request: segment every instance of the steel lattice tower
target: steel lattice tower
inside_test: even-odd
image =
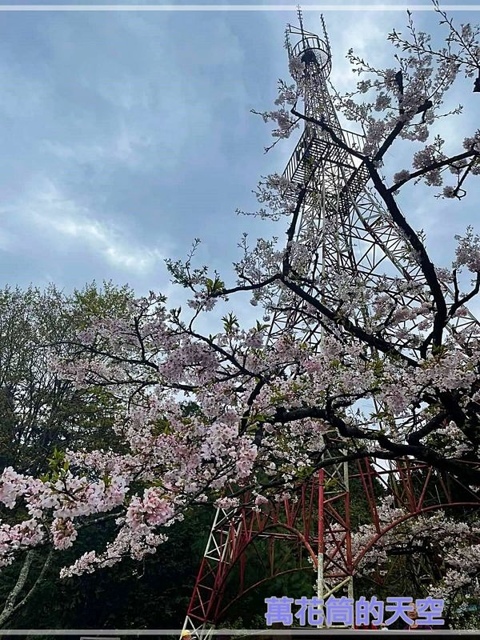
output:
[[[387,487],[397,505],[413,516],[429,510],[455,504],[451,486],[461,487],[465,497],[459,504],[479,504],[476,496],[460,483],[426,466],[407,459],[380,467],[367,457],[356,464],[356,471],[343,462],[326,466],[298,488],[296,499],[270,504],[258,509],[252,507],[251,495],[246,495],[242,507],[217,510],[186,618],[185,628],[206,634],[220,620],[226,608],[222,600],[226,582],[234,566],[239,566],[238,598],[256,585],[247,583],[246,548],[256,548],[257,558],[265,564],[266,579],[284,574],[283,551],[291,558],[296,552],[298,561],[295,569],[317,569],[317,595],[322,598],[337,592],[353,597],[353,574],[367,549],[354,556],[351,548],[350,482],[353,478],[360,483],[368,502],[371,519],[379,538],[384,532],[377,511],[375,484]],[[331,51],[323,22],[323,37],[306,31],[299,11],[299,27],[288,26],[287,47],[290,60],[300,60],[304,65],[304,113],[307,117],[302,134],[283,173],[284,178],[305,191],[301,209],[291,224],[289,233],[300,250],[291,260],[296,272],[312,283],[309,293],[328,299],[330,285],[333,299],[337,294],[334,283],[329,285],[328,274],[340,273],[353,284],[370,286],[379,278],[400,278],[408,282],[422,282],[420,267],[407,248],[404,238],[369,185],[369,173],[361,161],[341,145],[326,131],[308,119],[322,120],[351,149],[361,152],[364,146],[363,136],[342,129],[329,92],[327,80],[331,70]],[[314,314],[290,292],[283,289],[268,312],[271,319],[269,342],[288,331],[315,346],[322,340],[322,318]],[[470,315],[458,321],[457,330],[466,330],[477,321]],[[424,301],[407,294],[398,303],[404,307]],[[336,437],[328,455],[333,456],[342,451],[342,441]],[[359,318],[366,311],[358,309]],[[293,46],[290,37],[297,39]]]

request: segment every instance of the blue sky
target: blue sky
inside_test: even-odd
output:
[[[131,284],[140,295],[151,289],[170,292],[163,259],[184,257],[194,237],[203,238],[200,260],[224,271],[237,256],[237,243],[245,230],[254,238],[273,233],[266,223],[236,215],[235,208],[251,210],[256,206],[251,192],[261,175],[282,170],[293,146],[290,140],[265,156],[262,149],[271,142],[269,127],[249,111],[270,109],[275,98],[277,78],[287,76],[287,61],[283,45],[285,24],[296,20],[292,11],[238,12],[34,12],[0,13],[0,286],[54,283],[68,291],[94,279]],[[384,37],[392,27],[405,25],[405,12],[329,11],[325,13],[334,57],[333,80],[346,90],[357,78],[349,72],[343,57],[350,46],[380,66],[391,64],[391,50]],[[421,192],[406,202],[419,225],[430,231],[433,251],[450,263],[449,239],[475,220],[475,204],[436,203],[435,215]],[[469,80],[463,86],[461,98],[466,108],[465,135],[474,129],[480,96],[472,94]],[[319,26],[319,12],[305,12],[306,28],[315,31]],[[480,14],[472,11],[455,14],[461,22],[478,21]],[[418,23],[424,28],[433,23],[433,13],[418,13]],[[456,140],[457,128],[448,124],[446,135]]]

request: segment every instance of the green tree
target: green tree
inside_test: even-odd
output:
[[[106,389],[95,387],[78,390],[55,369],[55,361],[75,353],[74,337],[78,331],[84,329],[94,317],[125,313],[133,292],[126,286],[120,288],[107,281],[101,289],[94,282],[68,296],[51,284],[45,291],[32,287],[25,289],[6,287],[0,291],[0,469],[11,466],[20,472],[40,474],[54,473],[60,452],[69,447],[111,447],[114,441],[111,430],[116,402]],[[0,626],[4,626],[16,612],[26,606],[41,583],[51,579],[51,553],[39,549],[28,551],[20,560],[4,570],[0,594]],[[4,507],[0,509],[0,520],[10,525],[14,521],[12,513]]]

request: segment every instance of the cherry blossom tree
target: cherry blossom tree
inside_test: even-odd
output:
[[[411,518],[406,511],[394,506],[392,498],[387,498],[379,511],[381,522],[387,532],[377,540],[374,527],[370,524],[361,525],[353,537],[354,553],[364,553],[357,575],[372,578],[376,584],[389,580],[391,571],[405,575],[405,563],[400,573],[394,559],[400,557],[409,559],[408,585],[409,593],[415,593],[419,598],[428,596],[445,599],[444,618],[456,628],[478,628],[478,613],[475,607],[473,612],[468,608],[477,603],[480,593],[479,573],[480,569],[480,530],[476,513],[461,513],[462,517],[453,517],[440,510]]]
[[[56,450],[62,451],[69,446],[96,448],[108,440],[110,417],[108,395],[100,391],[75,389],[72,384],[52,368],[50,362],[52,357],[60,357],[71,349],[69,343],[76,330],[90,324],[90,318],[115,311],[117,315],[121,313],[122,300],[133,294],[125,287],[119,289],[106,281],[101,291],[94,282],[69,297],[51,285],[44,292],[30,287],[24,291],[7,287],[0,291],[0,463],[4,478],[8,478],[9,469],[14,468],[20,473],[37,476],[49,471],[48,458],[59,459]],[[51,549],[30,549],[18,557],[18,561],[2,576],[2,588],[0,596],[0,628],[6,624],[35,599],[38,588],[47,582],[55,560]],[[0,517],[4,528],[18,521],[18,512],[10,512],[3,502],[0,506]]]
[[[438,132],[442,117],[461,118],[461,108],[443,110],[446,93],[457,83],[476,76],[480,67],[479,27],[455,24],[436,6],[447,36],[438,48],[427,34],[417,31],[410,17],[406,36],[395,32],[388,36],[396,51],[395,68],[379,69],[350,52],[349,59],[360,80],[347,95],[334,94],[338,110],[364,134],[364,147],[350,146],[325,119],[302,111],[302,98],[312,82],[304,63],[291,59],[292,84],[281,81],[275,110],[261,113],[265,121],[274,121],[275,144],[307,121],[365,166],[373,189],[404,242],[406,256],[418,268],[419,278],[411,281],[384,276],[369,284],[338,269],[312,280],[303,269],[309,250],[295,240],[300,215],[308,190],[275,174],[259,184],[260,217],[286,222],[287,242],[261,239],[251,247],[245,235],[241,241],[242,256],[235,264],[236,281],[228,285],[225,276],[195,264],[196,243],[185,261],[167,262],[174,282],[190,291],[187,309],[170,309],[164,296],[154,293],[129,303],[127,314],[102,318],[77,335],[75,354],[51,364],[79,388],[104,388],[116,399],[115,448],[96,450],[87,448],[58,452],[50,461],[49,471],[41,478],[7,467],[0,479],[0,501],[20,515],[15,523],[0,526],[0,564],[9,564],[20,551],[48,543],[60,551],[75,544],[81,525],[99,518],[110,518],[117,523],[117,536],[102,550],[93,549],[62,572],[67,576],[114,564],[126,555],[139,559],[155,551],[168,535],[168,526],[182,518],[191,504],[212,501],[223,507],[238,504],[243,491],[251,490],[257,509],[269,498],[280,499],[293,493],[298,484],[323,465],[370,456],[381,462],[408,456],[460,478],[479,497],[480,483],[480,328],[476,320],[463,324],[468,304],[480,291],[480,238],[471,227],[459,238],[452,268],[434,264],[421,233],[415,230],[399,203],[402,196],[421,182],[433,188],[435,199],[464,199],[469,182],[480,173],[480,130],[472,131],[451,154]],[[305,324],[319,326],[316,342],[289,330],[273,337],[269,327],[280,301],[285,310],[303,314]],[[228,306],[229,299],[246,294],[261,312],[255,326],[243,328]],[[387,153],[397,145],[410,151],[410,164],[393,167]],[[446,589],[460,563],[460,550],[442,577]],[[198,326],[208,318],[213,332],[208,336]],[[457,524],[442,524],[453,532]]]

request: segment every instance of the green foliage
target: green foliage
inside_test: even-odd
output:
[[[128,302],[132,300],[134,296],[133,290],[127,285],[120,287],[116,286],[110,281],[104,281],[100,290],[94,280],[92,283],[88,284],[81,290],[75,289],[71,298],[70,304],[71,312],[71,318],[76,329],[86,329],[91,323],[92,319],[99,318],[114,317],[119,318],[126,317],[128,312]]]
[[[214,280],[210,279],[211,278],[206,278],[205,282],[208,294],[217,294],[221,292],[225,287],[224,282],[216,274]]]
[[[45,482],[60,480],[69,469],[64,453],[67,448],[106,449],[121,451],[123,446],[112,430],[118,403],[104,387],[77,390],[51,370],[50,357],[74,357],[76,331],[86,329],[94,319],[126,315],[133,292],[127,287],[117,287],[111,283],[104,283],[102,290],[92,283],[68,297],[52,286],[44,292],[30,287],[27,291],[7,288],[0,292],[0,462],[2,467],[10,465],[21,471],[40,474]],[[48,555],[47,549],[36,550],[18,602],[31,592],[24,605],[17,608],[3,626],[13,628],[115,628],[178,627],[182,624],[213,516],[212,508],[202,507],[189,513],[184,521],[168,529],[169,539],[156,555],[146,559],[142,566],[132,561],[89,575],[63,580],[58,577],[60,569],[91,548],[101,549],[112,534],[113,519],[81,529],[75,548],[55,553],[42,574]],[[2,571],[0,586],[0,612],[17,580],[24,561],[24,557]],[[199,407],[186,402],[185,417],[199,414]],[[12,512],[2,508],[2,521],[13,523]],[[167,421],[161,420],[154,427],[162,432],[169,429]]]
[[[223,324],[225,333],[230,334],[239,328],[238,318],[232,313],[230,313],[222,317]]]
[[[213,509],[203,506],[190,511],[184,522],[176,524],[168,529],[169,540],[159,549],[157,554],[146,558],[142,564],[128,560],[114,567],[104,569],[92,574],[60,580],[58,574],[61,567],[71,562],[80,554],[94,546],[98,547],[105,543],[112,528],[112,522],[105,521],[102,525],[82,531],[78,548],[57,554],[44,580],[37,590],[33,599],[11,619],[8,628],[113,628],[177,628],[182,626],[213,516]],[[0,597],[5,598],[8,593],[8,586],[15,577],[18,567],[9,567],[0,583]],[[39,569],[46,552],[39,551],[32,577]]]
[[[125,314],[129,300],[134,294],[128,287],[120,288],[106,282],[102,291],[93,283],[69,297],[51,285],[44,291],[31,287],[24,291],[7,287],[0,291],[0,467],[13,466],[17,471],[40,476],[43,480],[58,481],[68,472],[68,465],[64,453],[67,448],[107,448],[122,450],[112,430],[117,401],[103,388],[78,390],[51,366],[54,360],[72,356],[75,351],[75,333],[89,324],[94,317]],[[54,578],[52,573],[54,562],[45,575],[41,574],[46,558],[46,551],[35,551],[24,586],[17,599],[17,605],[33,587],[36,593],[46,580],[50,591],[58,580],[58,565]],[[3,570],[0,591],[0,616],[6,600],[16,582],[24,559]],[[21,515],[21,508],[13,512],[3,507],[0,511],[2,521],[12,525]],[[37,595],[32,595],[27,604],[37,606]],[[33,617],[30,626],[37,626]]]
[[[55,446],[51,457],[47,459],[48,467],[48,472],[39,477],[44,482],[56,482],[64,478],[68,471],[70,466],[64,451],[58,450]]]

